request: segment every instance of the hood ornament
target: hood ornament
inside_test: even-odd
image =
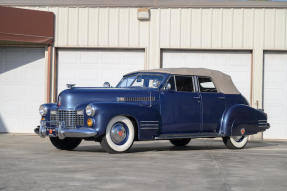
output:
[[[77,84],[66,84],[67,88],[71,89],[72,88]]]

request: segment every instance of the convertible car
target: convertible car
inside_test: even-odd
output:
[[[249,135],[264,131],[271,126],[267,122],[267,114],[251,107],[232,82],[231,77],[219,71],[201,68],[171,68],[167,69],[160,69],[137,71],[125,75],[115,88],[110,87],[109,83],[105,83],[105,87],[100,88],[88,87],[70,87],[59,94],[57,103],[41,105],[39,111],[42,117],[39,125],[34,131],[42,137],[48,136],[55,147],[64,150],[71,150],[77,147],[83,139],[100,142],[104,150],[110,153],[116,153],[128,151],[134,141],[157,140],[168,140],[175,146],[186,146],[192,138],[207,138],[222,137],[223,141],[227,148],[234,149],[242,149],[247,143]]]

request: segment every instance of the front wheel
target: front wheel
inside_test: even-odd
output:
[[[247,145],[248,141],[248,136],[233,136],[229,137],[223,137],[223,141],[227,148],[232,149],[241,149],[245,147]]]
[[[170,142],[175,146],[185,146],[189,143],[191,139],[189,138],[185,138],[181,139],[171,139]]]
[[[78,138],[68,138],[60,139],[57,137],[50,137],[50,140],[53,145],[58,149],[63,150],[72,150],[74,149],[81,143],[82,139]]]
[[[105,151],[109,152],[110,153],[119,153],[128,151],[132,145],[134,141],[135,133],[134,126],[130,119],[124,116],[117,116],[113,118],[112,118],[108,124],[106,129],[106,133],[104,137],[103,137],[101,141],[101,145]]]

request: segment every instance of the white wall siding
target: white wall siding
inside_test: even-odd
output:
[[[150,21],[137,21],[137,8],[93,8],[43,7],[39,8],[35,7],[29,7],[32,9],[53,11],[56,15],[55,44],[56,47],[91,47],[134,48],[146,48],[146,68],[154,68],[160,66],[160,48],[167,48],[213,49],[247,49],[253,51],[253,63],[252,67],[253,73],[252,85],[253,103],[253,107],[257,100],[260,108],[262,100],[262,82],[263,60],[263,50],[287,49],[287,9],[241,8],[177,8],[155,9],[150,10],[151,16]]]

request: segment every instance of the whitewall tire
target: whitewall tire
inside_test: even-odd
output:
[[[234,136],[230,137],[223,137],[223,141],[227,148],[232,149],[241,149],[245,147],[247,145],[248,141],[248,136]]]
[[[101,143],[103,149],[110,153],[116,153],[125,152],[130,149],[134,141],[135,133],[134,125],[130,119],[124,116],[116,116],[110,120],[106,128],[106,132],[104,137],[102,138]]]

